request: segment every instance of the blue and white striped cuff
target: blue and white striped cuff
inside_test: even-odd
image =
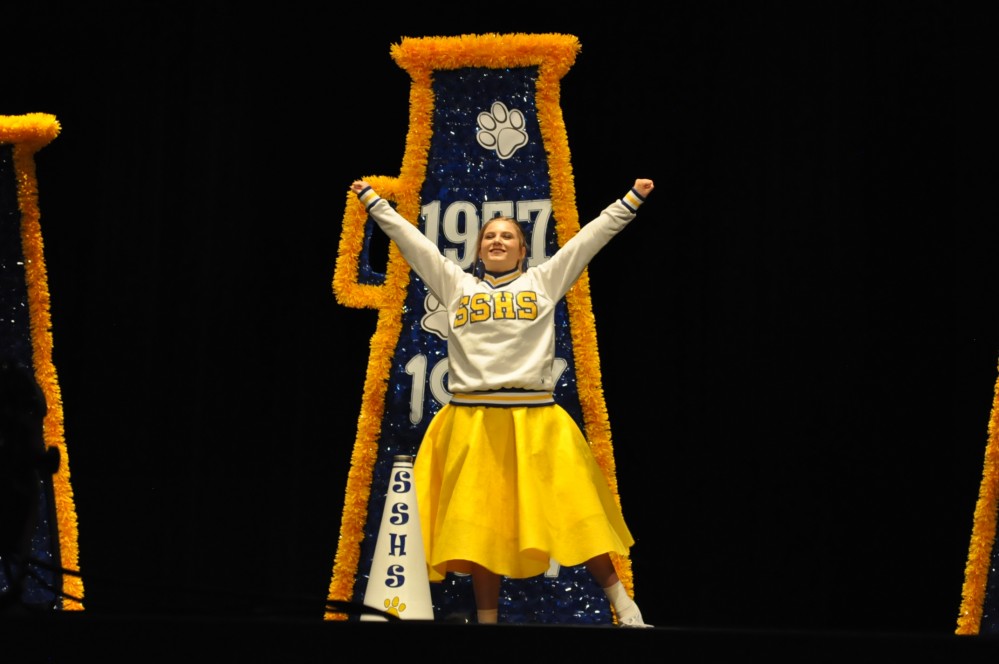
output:
[[[636,189],[631,188],[624,198],[621,199],[623,204],[633,213],[636,213],[641,204],[645,201],[645,198],[638,193]]]
[[[365,210],[369,210],[380,198],[376,192],[374,191],[372,187],[368,186],[356,195],[365,207]]]

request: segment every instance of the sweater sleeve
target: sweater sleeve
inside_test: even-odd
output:
[[[396,244],[412,270],[417,273],[437,298],[442,301],[444,294],[450,290],[450,284],[464,276],[464,271],[454,262],[444,257],[434,242],[429,239],[413,224],[398,213],[386,200],[382,198],[369,186],[357,194],[365,209],[387,236]]]
[[[594,219],[587,223],[546,262],[537,268],[551,295],[561,297],[570,289],[587,265],[600,250],[635,217],[638,209],[645,200],[633,187],[624,197],[613,202]]]

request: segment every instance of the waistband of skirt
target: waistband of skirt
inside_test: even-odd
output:
[[[555,401],[551,392],[541,391],[515,390],[493,390],[480,392],[460,393],[453,394],[450,400],[450,404],[465,406],[517,407],[524,407],[554,405]]]

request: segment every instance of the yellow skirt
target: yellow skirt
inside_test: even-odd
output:
[[[469,560],[509,578],[526,578],[546,572],[550,558],[565,566],[576,566],[597,555],[612,552],[625,556],[634,542],[618,504],[574,419],[560,406],[501,408],[446,404],[429,424],[414,463],[414,482],[430,581],[442,581],[448,572],[469,572]]]

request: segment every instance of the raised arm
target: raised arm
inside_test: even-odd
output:
[[[349,188],[356,195],[368,213],[391,240],[395,242],[408,264],[425,282],[438,299],[442,299],[441,294],[448,292],[449,284],[465,276],[464,271],[453,261],[444,257],[436,244],[425,236],[416,226],[403,217],[364,180],[355,180]]]
[[[636,217],[638,210],[654,187],[652,179],[637,179],[634,184],[623,197],[615,201],[603,210],[599,216],[582,226],[580,230],[547,261],[538,266],[537,271],[548,286],[549,293],[560,297],[565,294],[598,251]]]

